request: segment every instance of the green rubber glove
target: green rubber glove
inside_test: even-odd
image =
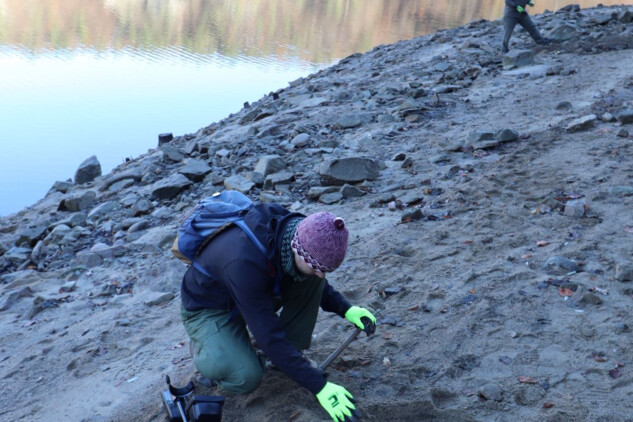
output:
[[[366,309],[361,307],[355,306],[351,306],[345,314],[345,318],[349,321],[355,325],[360,329],[364,331],[369,335],[375,331],[376,319],[374,315]],[[370,321],[365,320],[365,322],[361,321],[366,318]],[[366,322],[368,326],[365,325]]]
[[[531,7],[534,7],[534,3],[531,1],[527,4]]]
[[[517,6],[517,11],[520,13],[522,13],[526,10],[523,7],[519,6]]]
[[[323,388],[316,396],[319,402],[335,422],[343,422],[347,420],[354,419],[354,414],[352,413],[355,409],[355,405],[353,403],[353,396],[342,386],[329,382],[327,382]]]

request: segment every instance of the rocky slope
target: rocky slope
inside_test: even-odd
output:
[[[195,133],[174,138],[162,137],[158,147],[102,176],[97,159],[86,160],[72,181],[56,182],[45,199],[0,221],[0,368],[3,420],[162,421],[165,417],[159,395],[166,374],[183,384],[195,375],[179,313],[179,283],[185,267],[168,251],[181,215],[198,200],[226,187],[243,191],[256,200],[278,202],[303,213],[327,209],[345,218],[351,230],[348,258],[329,280],[352,301],[375,310],[380,323],[375,336],[358,338],[331,367],[330,378],[352,391],[367,421],[580,421],[631,421],[631,316],[633,269],[631,262],[633,174],[630,157],[633,149],[633,7],[582,9],[572,6],[535,18],[542,31],[560,43],[537,48],[524,32],[515,31],[509,55],[500,56],[501,22],[483,21],[350,56],[330,68],[300,80]],[[245,397],[226,394],[225,421],[328,421],[316,400],[281,374],[271,370],[260,389]],[[348,323],[335,316],[321,315],[308,356],[322,362],[352,330]],[[199,393],[211,392],[201,384]]]

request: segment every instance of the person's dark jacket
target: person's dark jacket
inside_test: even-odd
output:
[[[270,360],[292,379],[315,394],[325,386],[326,380],[322,372],[312,367],[299,351],[286,338],[275,311],[273,288],[274,284],[270,264],[274,265],[274,271],[280,275],[280,294],[284,297],[284,287],[295,281],[283,272],[281,264],[281,238],[286,224],[292,217],[303,217],[303,215],[290,212],[278,204],[261,204],[254,207],[245,217],[245,222],[268,251],[268,257],[264,255],[240,228],[234,226],[217,235],[201,252],[196,261],[213,277],[207,277],[191,266],[185,273],[181,288],[182,304],[187,311],[195,311],[207,308],[231,311],[236,307],[256,340],[258,345]],[[323,310],[336,313],[342,318],[351,305],[342,295],[332,288],[326,279],[322,295],[321,306]]]
[[[505,0],[505,5],[515,10],[517,6],[521,6],[525,9],[528,4],[530,0]]]

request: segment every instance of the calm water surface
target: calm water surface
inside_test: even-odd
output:
[[[0,216],[15,212],[41,199],[55,181],[72,178],[79,164],[93,154],[99,159],[104,174],[130,157],[135,157],[157,146],[157,135],[166,131],[179,135],[193,132],[240,110],[245,101],[252,102],[302,76],[307,76],[355,52],[364,52],[379,44],[385,44],[464,24],[476,19],[499,19],[503,10],[503,0],[455,0],[447,3],[424,0],[188,0],[0,0]],[[598,1],[536,1],[535,14],[574,3],[586,7],[594,6]],[[602,1],[604,5],[621,3]]]

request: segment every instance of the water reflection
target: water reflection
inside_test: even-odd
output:
[[[54,181],[71,178],[79,163],[96,153],[106,173],[129,156],[136,156],[156,146],[156,135],[161,132],[190,133],[240,109],[244,101],[255,101],[265,94],[285,86],[290,81],[313,72],[355,52],[364,52],[379,44],[386,44],[466,23],[480,18],[498,19],[503,11],[503,0],[433,2],[427,0],[25,0],[0,0],[0,206],[0,216],[15,211],[42,198]],[[586,7],[594,6],[598,1],[536,1],[535,13],[573,3]],[[616,1],[601,1],[606,5],[620,3]]]
[[[0,0],[0,43],[20,47],[33,52],[41,52],[48,49],[75,49],[83,46],[98,50],[111,49],[118,50],[133,46],[144,54],[152,50],[174,46],[183,47],[186,51],[205,55],[215,53],[225,56],[295,57],[314,63],[327,63],[355,52],[364,52],[379,44],[389,43],[464,24],[476,19],[496,19],[502,15],[504,0],[434,2],[424,0],[210,0]],[[578,1],[537,1],[533,13],[540,13],[546,9],[556,10],[565,5],[573,3],[588,7],[595,5],[596,1],[582,0]],[[606,5],[623,3],[616,0],[599,2]]]

